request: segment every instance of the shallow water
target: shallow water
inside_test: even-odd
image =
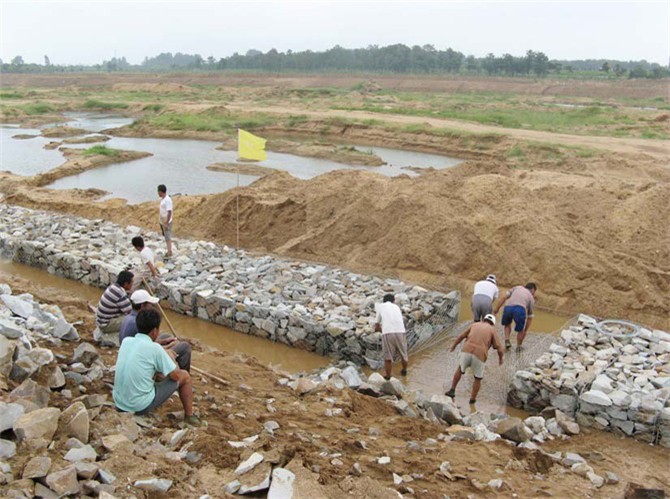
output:
[[[153,156],[125,163],[110,165],[58,180],[48,187],[57,189],[80,188],[97,188],[110,192],[108,197],[120,197],[134,203],[155,199],[155,185],[162,183],[168,186],[169,192],[194,195],[222,192],[238,185],[245,186],[255,181],[258,177],[227,172],[216,172],[205,169],[208,165],[218,162],[236,162],[237,151],[218,151],[219,142],[194,140],[112,137],[105,145],[112,148],[149,152]],[[308,158],[281,153],[268,152],[268,158],[258,165],[286,171],[298,178],[307,179],[331,171],[345,169],[364,170],[390,176],[405,175],[416,176],[415,172],[402,168],[408,166],[447,168],[457,165],[462,160],[436,155],[383,148],[358,146],[361,150],[370,150],[388,163],[380,167],[354,166],[327,160]],[[38,138],[25,140],[11,139],[13,135],[24,133],[39,134],[39,130],[13,128],[2,130],[0,136],[0,169],[8,170],[21,175],[31,175],[49,170],[64,162],[61,153],[56,150],[46,151],[41,147],[51,139]],[[96,132],[125,125],[133,121],[129,118],[81,113],[72,113],[65,115],[70,119],[66,125]],[[73,148],[89,148],[93,144],[69,144]]]

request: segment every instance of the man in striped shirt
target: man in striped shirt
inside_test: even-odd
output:
[[[128,293],[132,287],[133,275],[130,271],[121,271],[118,275],[116,282],[108,287],[103,294],[98,305],[96,315],[96,324],[103,333],[119,333],[123,319],[132,309],[132,305]]]

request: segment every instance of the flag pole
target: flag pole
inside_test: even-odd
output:
[[[239,189],[240,185],[239,168],[239,161],[236,160],[237,165],[236,169],[237,175],[236,203],[236,247],[238,251],[240,247],[239,238]],[[238,128],[238,160],[239,160],[239,130]]]

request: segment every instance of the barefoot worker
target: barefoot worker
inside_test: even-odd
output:
[[[445,394],[454,399],[456,386],[468,367],[472,369],[474,380],[470,400],[471,405],[475,403],[482,381],[489,349],[493,346],[498,351],[499,365],[503,363],[504,350],[495,329],[495,316],[487,313],[482,322],[475,322],[457,338],[450,350],[452,353],[461,341],[466,340],[459,355],[459,366],[454,374],[450,390]]]
[[[153,279],[159,279],[159,274],[155,262],[154,254],[149,247],[145,246],[145,242],[141,236],[136,236],[132,238],[131,243],[135,249],[139,252],[141,262],[141,266],[136,269],[132,287],[132,291],[139,289],[143,281],[149,282]],[[155,282],[153,282],[151,286],[155,287]]]
[[[186,371],[178,368],[165,350],[154,341],[158,338],[161,319],[160,314],[155,310],[141,310],[136,317],[138,335],[124,339],[120,347],[115,369],[113,396],[116,407],[121,411],[145,414],[161,406],[177,389],[184,409],[185,423],[199,427],[199,419],[193,415],[193,389],[191,375]],[[166,378],[156,384],[153,379],[157,372]]]
[[[133,273],[128,271],[122,271],[118,274],[116,282],[108,287],[104,292],[98,304],[96,312],[96,324],[102,333],[119,333],[123,319],[132,309],[131,303],[128,294],[132,286],[133,278]]]
[[[119,344],[123,343],[124,339],[137,336],[138,330],[136,318],[142,310],[155,310],[154,305],[160,302],[158,298],[150,295],[146,290],[141,289],[133,292],[130,298],[132,305],[132,312],[124,318],[119,335]],[[191,347],[189,343],[182,341],[178,341],[176,337],[168,333],[160,333],[155,342],[162,346],[177,363],[181,369],[190,372],[191,362]]]
[[[173,215],[173,203],[171,197],[167,193],[167,189],[164,184],[160,184],[157,188],[158,195],[161,199],[159,210],[159,222],[161,230],[166,242],[167,248],[167,252],[166,257],[172,257],[172,237]]]
[[[390,379],[392,372],[392,364],[394,360],[401,359],[402,366],[401,375],[405,376],[407,374],[408,362],[408,352],[406,336],[406,332],[400,307],[394,303],[395,299],[393,294],[386,294],[383,299],[383,303],[376,305],[376,310],[375,329],[382,332],[382,351],[384,359],[385,379]]]
[[[494,301],[499,298],[499,292],[496,281],[495,275],[490,274],[483,280],[479,281],[475,284],[471,303],[471,307],[473,315],[473,321],[478,322],[482,320],[485,315],[491,314]]]
[[[536,283],[530,282],[523,286],[516,286],[509,290],[499,301],[493,314],[497,314],[504,302],[505,305],[501,322],[504,327],[506,349],[510,349],[511,322],[514,321],[517,334],[517,351],[521,351],[523,341],[527,332],[530,327],[534,313],[535,298],[534,298],[537,288]]]

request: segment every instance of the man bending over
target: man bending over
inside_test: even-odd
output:
[[[459,355],[459,366],[454,374],[451,388],[445,395],[452,398],[455,396],[455,390],[462,376],[468,367],[471,367],[475,379],[472,388],[470,404],[474,404],[481,386],[489,348],[493,345],[498,352],[500,366],[503,362],[504,351],[495,329],[496,317],[488,313],[481,322],[474,323],[456,339],[450,350],[452,353],[458,344],[465,339],[466,341]]]
[[[159,407],[177,390],[184,409],[186,423],[195,426],[200,424],[198,418],[193,415],[193,391],[192,380],[188,372],[178,368],[162,346],[154,342],[158,336],[161,318],[157,310],[141,310],[136,319],[138,331],[137,336],[124,339],[120,347],[115,370],[113,397],[116,407],[122,411],[143,415]],[[153,379],[157,373],[166,377],[156,384]]]

